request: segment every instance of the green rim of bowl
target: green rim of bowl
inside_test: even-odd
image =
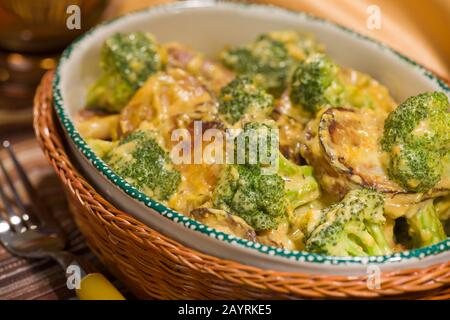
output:
[[[92,164],[108,179],[131,197],[156,211],[165,217],[188,228],[202,233],[208,236],[228,243],[257,251],[261,253],[296,261],[335,265],[348,264],[378,264],[388,262],[397,262],[414,258],[420,259],[450,250],[450,238],[434,245],[422,248],[381,256],[355,257],[342,257],[330,256],[278,248],[235,237],[204,225],[153,200],[138,190],[112,171],[91,149],[79,134],[65,109],[60,87],[60,75],[61,67],[70,57],[73,50],[79,42],[93,33],[97,29],[129,16],[141,15],[183,9],[218,7],[241,9],[261,10],[265,11],[270,10],[271,14],[275,13],[294,16],[332,26],[358,38],[377,45],[380,49],[388,51],[420,71],[431,80],[436,82],[442,90],[449,94],[450,90],[448,86],[421,65],[407,57],[379,42],[352,30],[329,21],[303,12],[298,12],[268,5],[233,3],[225,3],[218,1],[189,1],[171,4],[161,5],[128,14],[124,16],[102,23],[81,36],[68,46],[62,55],[56,70],[53,82],[53,95],[56,112],[63,126],[77,147]]]

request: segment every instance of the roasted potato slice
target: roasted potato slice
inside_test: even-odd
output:
[[[289,87],[281,96],[275,103],[274,109],[270,117],[275,120],[275,121],[279,130],[280,144],[280,150],[286,158],[290,159],[296,163],[301,164],[304,162],[300,155],[300,149],[301,145],[300,142],[304,127],[309,119],[309,114],[305,113],[302,109],[294,106],[289,97],[290,91]]]
[[[357,111],[353,109],[335,108],[330,108],[323,113],[320,120],[318,132],[319,141],[325,157],[331,166],[348,180],[352,183],[369,188],[374,188],[381,192],[389,193],[404,192],[402,188],[388,178],[385,168],[387,163],[386,155],[382,153],[379,143],[380,135],[383,131],[384,117],[371,110]]]
[[[300,151],[302,156],[308,164],[314,167],[316,177],[319,181],[323,190],[330,194],[339,196],[337,198],[343,198],[348,191],[355,187],[349,181],[341,179],[338,171],[331,165],[326,157],[319,140],[319,124],[324,110],[321,110],[314,119],[307,123],[303,134],[301,137],[301,146]]]
[[[296,243],[295,235],[293,235],[288,221],[280,223],[278,227],[274,229],[264,231],[259,234],[257,238],[259,242],[266,245],[271,246],[293,250],[299,249]]]
[[[194,219],[208,226],[228,234],[231,234],[238,237],[252,241],[256,241],[256,234],[253,228],[250,226],[241,218],[231,214],[223,210],[214,209],[208,208],[198,208],[190,211],[190,216]]]

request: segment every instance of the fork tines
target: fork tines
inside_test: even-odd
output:
[[[0,186],[0,203],[2,204],[7,221],[9,226],[17,232],[22,232],[29,228],[34,228],[35,221],[31,219],[32,215],[30,209],[28,209],[26,205],[27,201],[21,196],[16,187],[10,174],[6,169],[3,159],[0,158],[0,169],[4,182]],[[32,186],[23,168],[17,159],[9,141],[3,141],[3,149],[5,149],[21,182],[25,189],[31,202],[34,191]],[[7,188],[9,189],[12,198],[8,197]],[[4,224],[6,221],[3,222],[0,214],[0,223]]]

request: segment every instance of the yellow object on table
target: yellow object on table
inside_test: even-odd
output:
[[[77,295],[80,300],[126,300],[123,296],[102,274],[98,273],[92,273],[85,276],[81,281],[80,285],[80,289],[77,289]]]

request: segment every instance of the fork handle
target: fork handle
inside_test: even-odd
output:
[[[62,251],[52,254],[52,257],[62,266],[65,271],[67,271],[69,266],[77,266],[80,271],[79,275],[81,279],[79,283],[81,285],[76,290],[76,294],[80,300],[126,300],[123,296],[107,278],[100,273],[87,273],[93,269],[87,262],[79,259],[74,255],[66,251]],[[69,279],[70,275],[68,275],[68,283]]]
[[[91,264],[86,261],[87,260],[82,259],[67,251],[59,251],[57,252],[49,253],[52,258],[57,261],[64,270],[67,271],[68,267],[72,265],[74,265],[80,268],[81,272],[81,276],[85,276],[87,273],[95,271]]]

